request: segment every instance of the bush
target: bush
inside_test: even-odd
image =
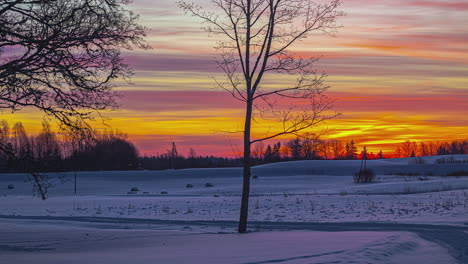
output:
[[[11,190],[11,189],[15,189],[15,186],[12,184],[10,184],[6,187]]]
[[[357,183],[372,183],[375,179],[375,173],[370,169],[364,169],[354,175],[354,182]]]

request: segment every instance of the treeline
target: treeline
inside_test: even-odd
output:
[[[52,130],[50,125],[46,120],[42,124],[42,130],[36,135],[30,135],[21,122],[17,122],[12,126],[5,120],[0,120],[0,172],[8,172],[12,173],[21,172],[29,173],[34,172],[94,171],[111,170],[157,170],[168,169],[230,167],[238,167],[242,165],[241,159],[233,158],[224,158],[209,156],[197,156],[192,148],[187,158],[178,154],[174,142],[173,148],[164,154],[153,157],[139,157],[136,147],[128,140],[126,135],[112,130],[100,132],[90,130],[85,138],[68,133],[58,133]]]
[[[89,131],[89,136],[85,139],[69,133],[57,133],[52,130],[50,125],[47,121],[43,121],[41,132],[35,136],[29,135],[21,122],[16,122],[12,128],[6,120],[0,120],[0,172],[50,172],[69,171],[92,170],[129,170],[139,168],[138,152],[134,145],[126,139],[125,135],[121,133],[110,131],[99,133],[95,131]]]
[[[291,140],[283,144],[280,142],[270,145],[265,146],[262,142],[255,144],[252,149],[252,154],[251,165],[257,165],[276,162],[299,160],[314,160],[337,159],[362,159],[364,152],[359,153],[354,141],[345,142],[337,140],[322,140],[312,135]],[[239,167],[243,165],[242,160],[239,154],[239,158],[222,158],[210,156],[203,157],[196,155],[195,151],[191,148],[187,157],[179,154],[175,143],[172,143],[172,148],[163,154],[151,157],[147,156],[140,158],[140,164],[143,169],[156,170],[167,169],[202,168],[225,167]],[[384,158],[382,151],[376,155],[373,153],[367,153],[367,159],[371,159]]]
[[[172,142],[172,148],[162,155],[139,157],[137,149],[127,138],[125,134],[110,130],[99,133],[91,130],[86,138],[68,133],[59,133],[52,131],[50,124],[44,120],[42,124],[42,130],[35,136],[28,133],[21,122],[17,122],[11,127],[7,121],[0,120],[0,172],[50,172],[75,171],[126,170],[152,170],[198,168],[241,167],[243,162],[241,158],[228,158],[196,155],[195,150],[191,148],[186,158],[178,153],[176,145]],[[265,146],[262,142],[253,146],[251,164],[256,165],[275,162],[297,160],[348,159],[358,159],[362,158],[363,153],[359,153],[354,141],[345,142],[337,140],[322,140],[316,135],[307,135],[290,141],[283,144],[279,142],[275,144]],[[368,159],[383,158],[382,151],[377,155],[367,153]]]
[[[271,145],[266,146],[260,142],[253,147],[252,156],[257,163],[265,163],[296,160],[329,160],[333,159],[340,160],[351,160],[362,159],[364,152],[358,150],[353,140],[347,141],[348,142],[337,140],[323,140],[313,135],[311,136],[306,136],[289,141],[282,145],[281,142]],[[366,154],[368,159],[383,159],[384,157],[381,150],[379,153],[375,154],[372,152]]]
[[[226,158],[210,156],[198,156],[192,147],[187,156],[180,155],[175,144],[165,153],[160,155],[139,157],[136,147],[128,140],[126,135],[121,133],[110,130],[99,133],[91,130],[86,138],[68,133],[59,133],[52,131],[50,124],[44,120],[42,124],[42,130],[36,135],[29,135],[21,122],[16,122],[12,127],[6,120],[0,120],[0,172],[48,172],[73,171],[126,170],[152,170],[198,168],[235,167],[242,166],[242,158]],[[365,156],[369,159],[381,159],[385,158],[381,150],[378,154],[360,152],[352,139],[348,141],[332,140],[323,140],[318,136],[311,133],[283,143],[279,142],[268,146],[261,141],[252,147],[252,165],[256,165],[275,162],[298,160],[352,160],[361,159]],[[456,140],[449,142],[414,142],[409,140],[398,145],[393,157],[414,157],[459,154],[468,154],[468,140]]]
[[[198,156],[193,148],[190,148],[187,158],[182,155],[179,155],[175,142],[172,142],[172,146],[170,150],[167,150],[167,152],[161,155],[153,156],[147,156],[140,158],[140,165],[142,169],[153,170],[175,169],[198,168],[207,168],[230,167],[238,167],[242,165],[242,160],[234,158],[222,158],[211,156]]]
[[[152,170],[178,169],[197,168],[213,168],[234,167],[238,167],[242,166],[242,160],[237,158],[223,158],[211,156],[207,156],[187,157],[179,156],[174,159],[166,155],[161,155],[157,156],[147,156],[139,158],[141,169]]]
[[[435,141],[425,142],[419,142],[419,143],[412,141],[408,140],[398,145],[395,151],[395,156],[399,158],[412,157],[434,156],[443,155],[468,154],[468,140],[454,140],[449,142],[445,141],[441,141],[433,142]]]

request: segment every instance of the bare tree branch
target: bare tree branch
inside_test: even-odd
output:
[[[145,49],[149,48],[143,41],[146,29],[138,24],[138,16],[124,8],[129,0],[18,0],[12,1],[0,0],[0,108],[18,111],[25,107],[34,107],[59,120],[62,125],[77,128],[78,121],[93,119],[96,112],[117,108],[116,99],[118,95],[113,89],[112,81],[118,78],[128,79],[132,75],[132,71],[122,60],[120,50],[136,47]]]

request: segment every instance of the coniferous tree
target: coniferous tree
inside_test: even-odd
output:
[[[273,161],[273,151],[270,145],[268,145],[265,152],[264,157],[265,162],[267,162],[268,163]]]
[[[378,159],[384,159],[384,156],[382,151],[381,149],[378,155]]]
[[[276,161],[280,161],[281,157],[281,143],[279,142],[275,144],[272,151],[272,155],[273,161],[278,162]]]
[[[346,155],[345,155],[347,159],[352,160],[358,159],[358,151],[353,140],[350,141],[350,142],[346,144]]]
[[[294,139],[296,140],[292,140],[288,142],[288,147],[290,148],[291,152],[291,158],[294,160],[299,160],[303,158],[302,153],[302,149],[301,140],[298,138]]]

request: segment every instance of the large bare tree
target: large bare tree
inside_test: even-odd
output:
[[[325,74],[319,74],[314,67],[317,58],[303,58],[290,51],[294,44],[306,38],[312,33],[323,33],[331,36],[339,26],[336,22],[337,18],[345,14],[338,10],[341,2],[336,0],[321,5],[310,0],[209,0],[212,6],[203,7],[193,3],[182,0],[178,4],[185,12],[201,19],[207,32],[221,37],[216,48],[220,51],[221,55],[218,65],[225,75],[225,79],[216,81],[220,87],[230,92],[233,97],[245,103],[245,121],[243,133],[244,142],[243,155],[244,168],[243,175],[243,188],[238,231],[242,233],[247,231],[248,206],[250,189],[251,145],[255,143],[283,135],[294,134],[314,126],[326,119],[331,118],[336,115],[325,115],[332,106],[332,101],[324,94],[328,87],[324,83]],[[252,119],[257,116],[270,118],[275,117],[280,119],[283,125],[281,130],[267,134],[263,138],[251,139]],[[296,80],[288,86],[273,88],[265,85],[265,78],[274,74],[296,75]],[[272,107],[280,103],[280,99],[300,99],[302,104],[291,103],[288,107]],[[260,115],[254,115],[257,109]]]
[[[133,72],[124,62],[121,55],[121,49],[148,48],[143,39],[146,29],[138,24],[138,16],[127,9],[128,0],[0,0],[0,109],[17,111],[27,107],[39,109],[47,115],[59,121],[63,128],[67,128],[69,132],[86,135],[90,127],[87,122],[102,111],[117,107],[116,98],[117,94],[113,91],[113,81],[119,78],[127,79]],[[15,141],[22,146],[19,153],[13,152],[8,144],[0,141],[0,150],[11,158],[20,161],[28,154],[26,143],[28,139],[23,136],[24,128],[14,126]],[[40,183],[39,178],[44,176],[33,173],[39,169],[35,164],[25,164],[37,182]]]
[[[95,112],[116,107],[115,98],[116,94],[112,91],[112,81],[118,78],[125,78],[131,76],[131,71],[121,58],[121,50],[135,47],[146,48],[143,38],[146,29],[137,23],[138,16],[126,9],[127,0],[0,0],[0,108],[16,111],[26,107],[34,107],[57,119],[63,124],[70,127],[85,123],[76,121],[90,119]]]

